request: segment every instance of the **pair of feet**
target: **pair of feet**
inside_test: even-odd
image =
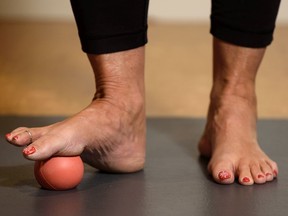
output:
[[[19,146],[24,146],[31,144],[24,148],[23,154],[27,159],[36,160],[42,160],[54,155],[70,156],[81,155],[83,161],[98,169],[110,172],[120,172],[125,173],[134,172],[143,169],[145,161],[145,112],[143,103],[139,103],[129,106],[113,103],[109,100],[95,99],[87,108],[70,118],[58,123],[49,126],[37,128],[29,128],[22,127],[18,128],[6,135],[6,139],[12,144]],[[278,171],[277,164],[268,157],[260,148],[257,142],[256,129],[256,114],[255,107],[240,98],[236,98],[231,96],[223,100],[211,101],[206,127],[203,135],[199,143],[199,148],[200,154],[211,158],[208,167],[209,172],[217,183],[228,184],[232,183],[237,179],[242,185],[260,184],[273,180],[277,175]],[[31,140],[30,135],[32,135],[32,145]]]

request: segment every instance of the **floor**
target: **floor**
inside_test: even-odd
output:
[[[10,114],[15,115],[70,115],[76,113],[89,103],[94,92],[94,84],[92,72],[86,56],[81,50],[76,28],[74,22],[32,22],[0,21],[0,39],[1,43],[0,56],[0,89],[2,93],[0,99],[0,115]],[[149,29],[149,41],[146,51],[146,82],[147,116],[203,117],[206,115],[209,94],[211,83],[211,38],[208,24],[186,23],[161,23],[152,20]],[[288,45],[287,41],[288,35],[288,25],[279,25],[276,29],[274,43],[268,47],[267,52],[260,69],[257,81],[257,86],[259,113],[259,118],[288,118],[288,93],[287,89],[288,77]]]
[[[33,176],[33,162],[25,160],[21,155],[21,149],[6,144],[2,135],[0,139],[1,146],[0,157],[0,197],[1,215],[10,216],[14,215],[45,216],[61,216],[65,215],[76,216],[94,215],[109,216],[123,215],[132,216],[224,216],[280,216],[287,215],[288,180],[287,145],[288,136],[287,132],[288,120],[259,120],[259,139],[264,149],[272,158],[276,158],[281,172],[277,180],[263,185],[243,186],[236,183],[228,186],[217,184],[212,181],[206,170],[207,160],[199,157],[196,146],[204,125],[204,120],[197,118],[149,118],[147,136],[147,163],[144,171],[132,174],[109,174],[98,172],[90,167],[86,166],[83,180],[77,188],[69,191],[49,191],[40,188]],[[63,117],[28,117],[0,116],[0,122],[6,124],[0,124],[0,133],[3,134],[18,125],[39,126],[52,123],[63,119]]]

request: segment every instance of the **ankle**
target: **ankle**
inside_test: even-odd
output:
[[[254,82],[248,81],[238,81],[232,80],[225,79],[221,80],[218,80],[214,81],[213,87],[210,96],[211,101],[219,101],[232,100],[236,100],[245,101],[254,104],[256,104],[256,97],[255,86]]]
[[[145,114],[145,102],[144,95],[140,94],[130,93],[132,94],[126,93],[122,93],[118,91],[119,92],[115,92],[112,94],[108,94],[103,97],[99,97],[99,94],[96,93],[93,99],[93,103],[97,104],[98,103],[102,103],[102,105],[107,106],[108,111],[113,109],[111,108],[115,108],[117,113],[121,112],[125,112],[131,116],[139,116],[139,114]]]

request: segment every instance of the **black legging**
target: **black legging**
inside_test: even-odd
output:
[[[271,43],[273,39],[273,34],[275,26],[275,23],[280,3],[280,0],[212,0],[211,23],[211,28],[210,33],[215,37],[223,40],[240,46],[256,48],[265,47]]]
[[[126,50],[142,46],[147,43],[147,24],[148,0],[70,0],[78,28],[79,35],[83,51],[87,53],[96,54],[108,53]]]
[[[149,0],[71,0],[71,3],[78,29],[80,39],[83,51],[87,53],[96,54],[110,53],[120,51],[132,49],[145,45],[147,42],[147,17]],[[267,46],[272,42],[276,19],[280,2],[280,0],[212,0],[211,21],[211,34],[215,37],[230,43],[241,46],[255,48]]]

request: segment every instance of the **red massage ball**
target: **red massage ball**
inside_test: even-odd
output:
[[[34,174],[37,181],[43,188],[51,190],[67,190],[75,188],[81,181],[83,177],[84,171],[84,165],[79,155],[74,157],[53,157],[47,160],[41,161],[36,161],[34,167]]]

